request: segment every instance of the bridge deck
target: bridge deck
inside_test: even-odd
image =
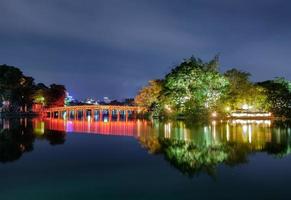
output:
[[[145,108],[137,106],[127,106],[109,105],[81,105],[79,106],[72,106],[58,107],[54,107],[45,109],[45,112],[51,112],[64,111],[68,110],[72,111],[73,110],[116,110],[133,111],[144,111],[145,109]]]

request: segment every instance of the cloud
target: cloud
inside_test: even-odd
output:
[[[0,54],[2,62],[19,66],[25,71],[39,80],[57,82],[61,80],[65,85],[72,84],[71,78],[80,75],[93,78],[83,79],[77,87],[68,86],[82,96],[90,96],[91,91],[103,97],[109,90],[114,97],[133,96],[137,88],[144,84],[150,79],[162,77],[173,65],[178,63],[183,59],[193,54],[204,59],[209,59],[218,52],[221,54],[222,70],[226,70],[230,67],[238,66],[253,73],[255,80],[267,79],[281,73],[291,80],[291,70],[288,66],[290,62],[288,53],[291,49],[290,41],[291,31],[289,24],[291,3],[283,0],[274,1],[270,0],[234,1],[224,0],[220,1],[200,0],[179,1],[153,0],[138,1],[130,0],[79,1],[63,0],[32,0],[28,1],[18,0],[2,0],[0,4],[1,9],[0,28]],[[120,89],[112,89],[116,85],[120,85]],[[105,82],[104,88],[97,87]],[[89,90],[81,90],[82,85]]]

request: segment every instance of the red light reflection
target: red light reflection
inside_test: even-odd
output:
[[[138,136],[137,130],[138,132],[138,121],[134,120],[135,121],[111,121],[107,122],[99,121],[74,120],[72,121],[68,120],[56,119],[44,119],[43,121],[38,119],[33,120],[34,123],[34,127],[37,127],[37,123],[44,122],[45,124],[44,128],[50,130],[62,131],[67,132],[88,133],[106,135],[127,136],[131,136],[136,137]]]

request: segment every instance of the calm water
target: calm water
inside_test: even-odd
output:
[[[70,121],[32,119],[34,120],[20,119],[5,120],[1,119],[0,124],[0,200],[19,199],[130,199],[168,199],[291,199],[291,155],[291,125],[287,122],[255,121],[244,121],[240,120],[224,122],[214,121],[209,124],[204,124],[177,122],[141,121],[114,122]]]

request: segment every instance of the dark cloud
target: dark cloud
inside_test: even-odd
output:
[[[35,77],[37,81],[48,83],[55,82],[65,84],[71,93],[75,96],[81,98],[89,96],[97,97],[108,96],[115,98],[134,96],[135,92],[150,79],[162,77],[174,65],[178,63],[183,59],[193,54],[204,59],[209,59],[217,53],[221,53],[221,70],[224,71],[232,67],[237,67],[253,74],[253,80],[270,79],[277,76],[284,76],[291,80],[291,59],[289,55],[291,51],[291,30],[290,26],[291,12],[291,2],[280,0],[243,0],[239,1],[227,0],[216,1],[208,0],[170,0],[147,0],[143,1],[127,0],[106,0],[102,1],[90,0],[83,1],[59,0],[1,0],[0,5],[1,10],[0,27],[0,62],[18,66],[27,74]]]

